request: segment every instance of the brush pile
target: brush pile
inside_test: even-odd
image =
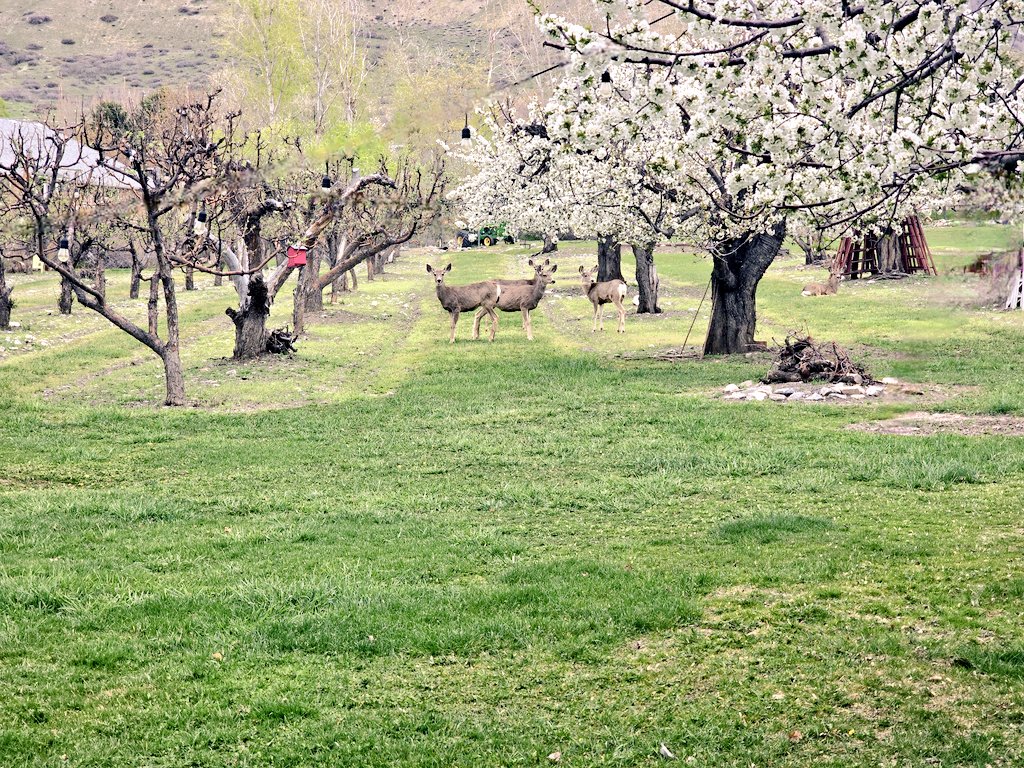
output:
[[[853,363],[846,352],[834,342],[827,342],[819,345],[810,336],[786,336],[784,344],[779,350],[771,368],[762,379],[763,384],[819,381],[857,385],[872,384],[874,380],[863,366]]]
[[[280,328],[271,332],[267,338],[266,351],[275,354],[291,354],[297,351],[294,345],[295,338],[288,328]]]

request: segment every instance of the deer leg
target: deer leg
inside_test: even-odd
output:
[[[488,314],[486,308],[479,308],[474,317],[472,339],[479,339],[479,329],[481,320],[484,314]]]
[[[593,325],[592,332],[597,332],[597,325],[599,309],[599,305],[596,303],[594,303],[593,308],[594,311],[593,316]]]
[[[490,316],[491,320],[491,327],[489,340],[493,343],[498,325],[498,317],[496,313],[493,308],[488,308],[487,312]]]
[[[459,311],[457,310],[450,313],[451,318],[450,333],[450,343],[455,343],[456,324],[457,324],[459,316]]]
[[[597,306],[597,308],[599,319],[599,330],[603,332],[604,329],[603,324],[603,308],[600,302]]]
[[[524,328],[526,331],[528,340],[533,341],[531,318],[530,315],[530,310],[522,307],[523,323]]]
[[[621,300],[617,303],[617,307],[619,318],[618,333],[624,333],[624,324],[626,312],[625,308]]]

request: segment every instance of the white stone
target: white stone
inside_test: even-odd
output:
[[[869,397],[876,397],[881,395],[885,390],[885,386],[872,385],[874,386],[868,386],[865,390],[865,394]]]
[[[891,385],[900,383],[898,379],[894,377],[885,377],[881,380],[883,384],[887,384]]]
[[[800,400],[806,397],[805,393],[798,391],[793,391],[788,398],[790,400]]]
[[[848,399],[847,395],[840,392],[831,392],[828,396],[829,398],[838,399]]]
[[[731,400],[744,400],[747,396],[742,392],[735,392],[724,395],[724,399]]]
[[[778,402],[782,401],[783,402],[787,400],[786,395],[775,393],[769,395],[770,400]]]
[[[738,385],[734,384],[729,384],[724,387],[723,391],[727,393],[733,393],[739,391]]]
[[[748,389],[754,386],[754,381],[748,380],[743,382],[738,386],[742,389]]]
[[[853,394],[849,396],[852,399],[862,400],[866,398],[867,397],[863,394]]]
[[[749,398],[758,401],[762,401],[768,399],[768,394],[760,390],[756,390],[750,393]]]

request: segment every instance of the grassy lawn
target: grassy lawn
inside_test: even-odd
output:
[[[590,305],[577,293],[576,268],[592,258],[587,245],[563,244],[554,292],[536,313],[532,345],[514,315],[504,315],[496,343],[469,342],[470,318],[462,318],[455,346],[422,264],[454,261],[451,283],[524,272],[525,246],[446,254],[408,252],[389,272],[315,318],[297,357],[238,364],[231,361],[230,289],[209,286],[182,296],[189,409],[161,410],[162,374],[153,355],[85,310],[60,318],[52,278],[17,276],[16,332],[0,335],[0,642],[0,766],[539,766],[560,751],[560,766],[656,766],[662,742],[685,764],[704,766],[1016,766],[1024,764],[1023,440],[1011,437],[946,435],[902,437],[846,429],[914,406],[729,403],[711,396],[724,385],[763,374],[767,357],[665,363],[652,353],[682,344],[706,285],[710,263],[689,253],[659,253],[665,315],[627,318],[627,334],[590,334]],[[949,397],[934,407],[963,413],[1024,415],[1024,320],[974,306],[975,283],[952,270],[1015,236],[995,226],[933,230],[940,278],[843,285],[835,297],[803,299],[801,285],[821,277],[792,258],[776,263],[759,292],[760,339],[799,329],[847,345],[876,373],[941,387]],[[274,306],[271,326],[288,322],[289,299]],[[127,276],[111,275],[111,295],[127,296]],[[690,343],[700,342],[709,307],[703,304]],[[122,302],[141,318],[145,303]]]

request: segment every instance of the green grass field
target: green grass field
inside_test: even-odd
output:
[[[209,286],[182,296],[189,409],[163,410],[161,369],[153,355],[79,306],[71,318],[58,316],[53,278],[17,276],[16,332],[0,335],[0,640],[0,766],[542,766],[599,766],[657,765],[662,742],[687,766],[1018,766],[1024,763],[1024,578],[1022,570],[1023,438],[949,434],[911,438],[854,431],[847,426],[921,406],[901,404],[826,405],[722,402],[719,388],[765,372],[768,357],[662,363],[653,353],[681,345],[706,284],[710,264],[694,255],[660,253],[664,316],[627,318],[627,334],[590,334],[590,308],[573,277],[587,247],[564,244],[554,291],[536,314],[532,345],[514,315],[504,315],[496,343],[471,342],[465,317],[455,346],[422,264],[451,258],[414,252],[316,319],[297,356],[239,365],[231,360],[230,289]],[[1024,415],[1024,319],[974,306],[975,279],[948,272],[982,252],[1013,243],[1009,230],[976,226],[930,232],[943,277],[844,286],[834,298],[802,299],[799,288],[819,275],[786,258],[772,268],[759,295],[760,339],[779,339],[793,327],[845,344],[879,376],[892,375],[940,389],[948,397],[930,407],[970,414]],[[453,283],[521,272],[526,246],[454,253]],[[288,322],[289,301],[275,305],[271,326]],[[126,276],[111,275],[111,295],[127,296]],[[145,306],[124,300],[121,306],[141,317]],[[700,340],[705,303],[690,343]]]

